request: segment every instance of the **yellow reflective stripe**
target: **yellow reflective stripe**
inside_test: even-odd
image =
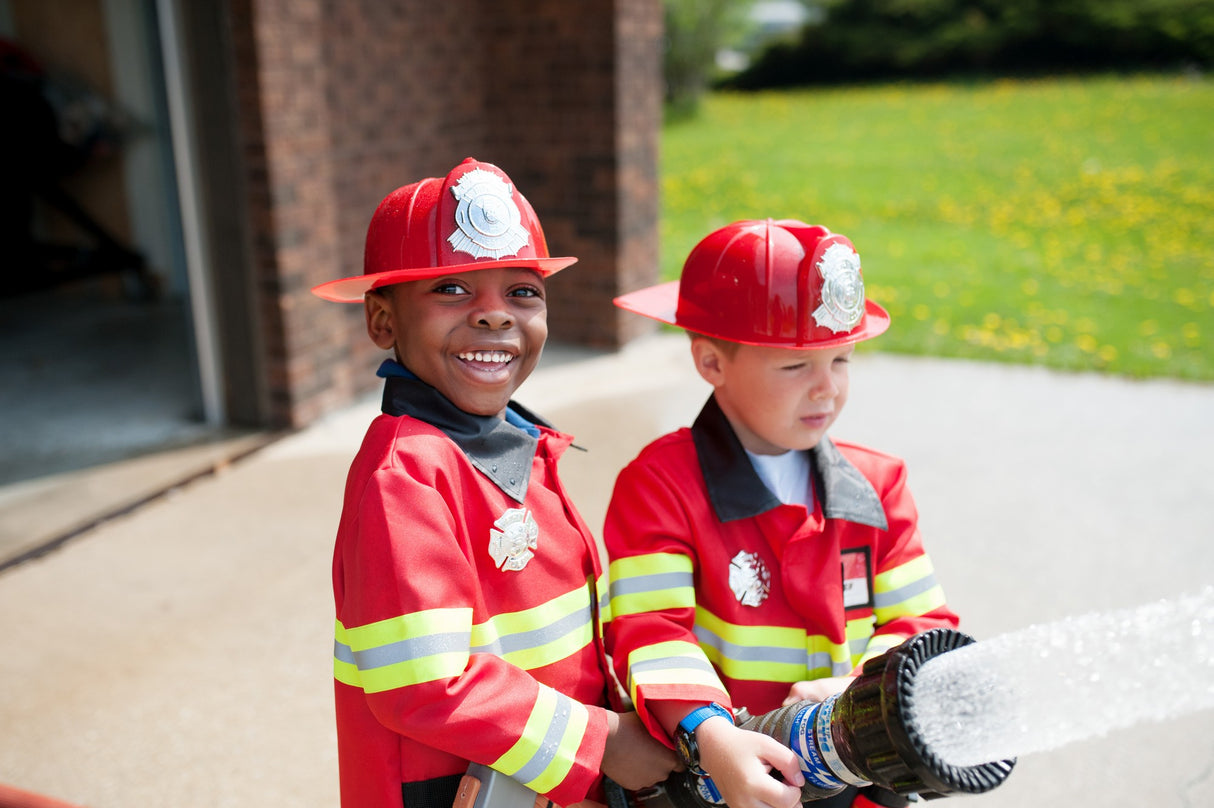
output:
[[[796,627],[739,625],[730,623],[702,607],[697,609],[696,623],[732,644],[774,647],[794,649],[803,653],[806,646],[806,630]]]
[[[589,722],[587,707],[542,684],[520,739],[491,766],[517,780],[530,789],[543,793],[557,786],[571,770]]]
[[[460,652],[455,652],[369,669],[360,669],[360,683],[365,692],[370,693],[380,692],[456,676],[465,669],[468,658],[467,650]]]
[[[880,622],[888,622],[901,616],[916,616],[925,614],[946,605],[946,601],[942,587],[934,584],[931,589],[916,596],[903,601],[894,608],[877,610],[875,614]]]
[[[377,692],[458,675],[466,666],[469,654],[468,643],[472,610],[468,607],[430,610],[399,616],[352,628],[336,623],[335,674],[342,681],[360,686],[367,692]]]
[[[634,702],[638,700],[637,695],[638,687],[647,687],[670,684],[704,686],[724,691],[722,683],[698,645],[678,640],[662,642],[636,649],[628,656],[629,690]]]
[[[873,633],[875,626],[875,618],[871,615],[866,615],[861,617],[855,618],[847,621],[846,628],[846,635],[849,641],[854,643],[858,640],[866,642]]]
[[[472,609],[467,607],[426,610],[390,618],[356,627],[344,628],[345,642],[356,652],[425,636],[452,633],[467,633],[470,629]]]
[[[850,661],[854,669],[862,660],[868,657],[869,643],[875,629],[875,618],[871,613],[847,621],[845,630],[850,651]]]
[[[526,670],[532,670],[564,659],[580,650],[593,641],[592,621],[593,617],[587,588],[580,587],[530,609],[495,615],[487,621],[472,627],[470,640],[473,653],[493,653]]]
[[[588,587],[580,587],[530,609],[496,615],[483,623],[471,625],[472,610],[468,607],[425,610],[347,629],[337,622],[335,630],[334,675],[341,681],[361,687],[371,693],[461,675],[472,653],[491,653],[529,671],[567,658],[594,642],[593,614]]]
[[[874,587],[877,592],[891,592],[913,583],[923,578],[934,575],[934,570],[929,557],[924,554],[908,561],[901,565],[884,571],[876,575],[874,579]]]
[[[336,680],[344,684],[361,688],[362,682],[356,667],[352,664],[343,662],[335,657],[333,675]]]
[[[610,611],[614,617],[670,609],[693,608],[695,603],[691,558],[680,554],[658,553],[617,559],[610,564]]]
[[[808,635],[804,629],[792,627],[738,625],[729,623],[700,607],[697,611],[696,635],[705,654],[728,678],[788,682],[838,675],[840,671],[851,669],[849,648],[847,644],[835,644],[823,635]]]
[[[600,623],[600,636],[602,626],[611,621],[612,615],[610,600],[610,590],[609,577],[607,573],[602,573],[596,581],[596,598],[599,605]]]
[[[943,589],[936,583],[934,569],[928,556],[922,555],[902,565],[878,574],[874,579],[874,612],[878,623],[885,623],[902,616],[924,614],[945,604]]]
[[[810,662],[807,667],[808,679],[842,675],[850,672],[853,667],[850,639],[845,634],[844,643],[834,643],[824,635],[809,635],[807,639],[807,647],[810,651],[809,658]]]
[[[334,678],[339,682],[356,687],[362,687],[361,681],[348,640],[345,630],[340,621],[335,621],[334,666]]]
[[[899,645],[907,638],[902,636],[894,635],[875,635],[870,638],[863,654],[856,660],[855,665],[858,666],[870,659],[878,656]]]

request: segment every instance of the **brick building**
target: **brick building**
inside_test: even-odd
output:
[[[395,186],[442,173],[471,155],[503,167],[540,213],[552,253],[579,256],[579,264],[550,282],[552,340],[611,348],[623,344],[647,327],[610,305],[613,295],[656,281],[662,14],[660,0],[237,0],[0,0],[0,34],[30,51],[52,72],[74,73],[135,118],[120,154],[81,176],[67,177],[68,189],[112,234],[144,255],[162,297],[180,300],[191,326],[181,364],[195,371],[201,418],[212,426],[299,427],[373,389],[378,353],[365,337],[360,307],[325,303],[308,293],[314,283],[361,272],[362,239],[377,202]],[[92,295],[97,284],[71,294]]]
[[[440,176],[466,155],[496,163],[506,170],[540,213],[552,253],[580,256],[576,269],[551,281],[551,338],[596,346],[618,346],[642,326],[610,306],[612,296],[657,279],[657,141],[659,128],[661,7],[659,0],[513,0],[505,3],[480,0],[360,0],[356,2],[229,0],[230,66],[238,108],[243,187],[248,213],[252,308],[262,348],[265,416],[273,424],[300,425],[368,388],[374,349],[365,338],[360,307],[319,304],[307,291],[313,283],[361,271],[362,239],[370,213],[388,190],[423,176]]]

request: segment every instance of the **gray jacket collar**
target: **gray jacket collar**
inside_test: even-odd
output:
[[[525,430],[492,416],[479,416],[462,411],[436,389],[417,378],[400,375],[386,375],[382,409],[385,414],[393,416],[407,415],[435,426],[450,438],[464,453],[472,464],[504,492],[521,504],[525,498],[538,439]],[[512,400],[507,407],[532,424],[550,425]]]
[[[735,433],[714,397],[710,397],[691,428],[692,437],[711,503],[719,519],[724,522],[755,517],[782,504],[759,478]],[[847,460],[829,438],[824,438],[809,452],[815,492],[822,503],[824,516],[887,530],[888,524],[879,496],[871,484],[856,467]]]

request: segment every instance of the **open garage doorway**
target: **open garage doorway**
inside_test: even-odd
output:
[[[0,321],[0,561],[113,514],[241,452],[257,436],[249,429],[231,429],[220,391],[223,372],[214,344],[213,278],[197,254],[202,236],[191,203],[189,138],[182,105],[190,102],[180,75],[172,17],[179,4],[171,0],[0,0],[0,44],[4,61],[5,185]]]

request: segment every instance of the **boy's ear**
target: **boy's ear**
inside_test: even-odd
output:
[[[721,348],[710,340],[701,338],[693,338],[691,344],[691,350],[695,367],[700,376],[713,387],[718,387],[724,380],[724,357]]]
[[[394,318],[392,313],[391,302],[388,296],[372,292],[365,295],[364,301],[367,332],[372,341],[381,349],[388,350],[395,348]]]

